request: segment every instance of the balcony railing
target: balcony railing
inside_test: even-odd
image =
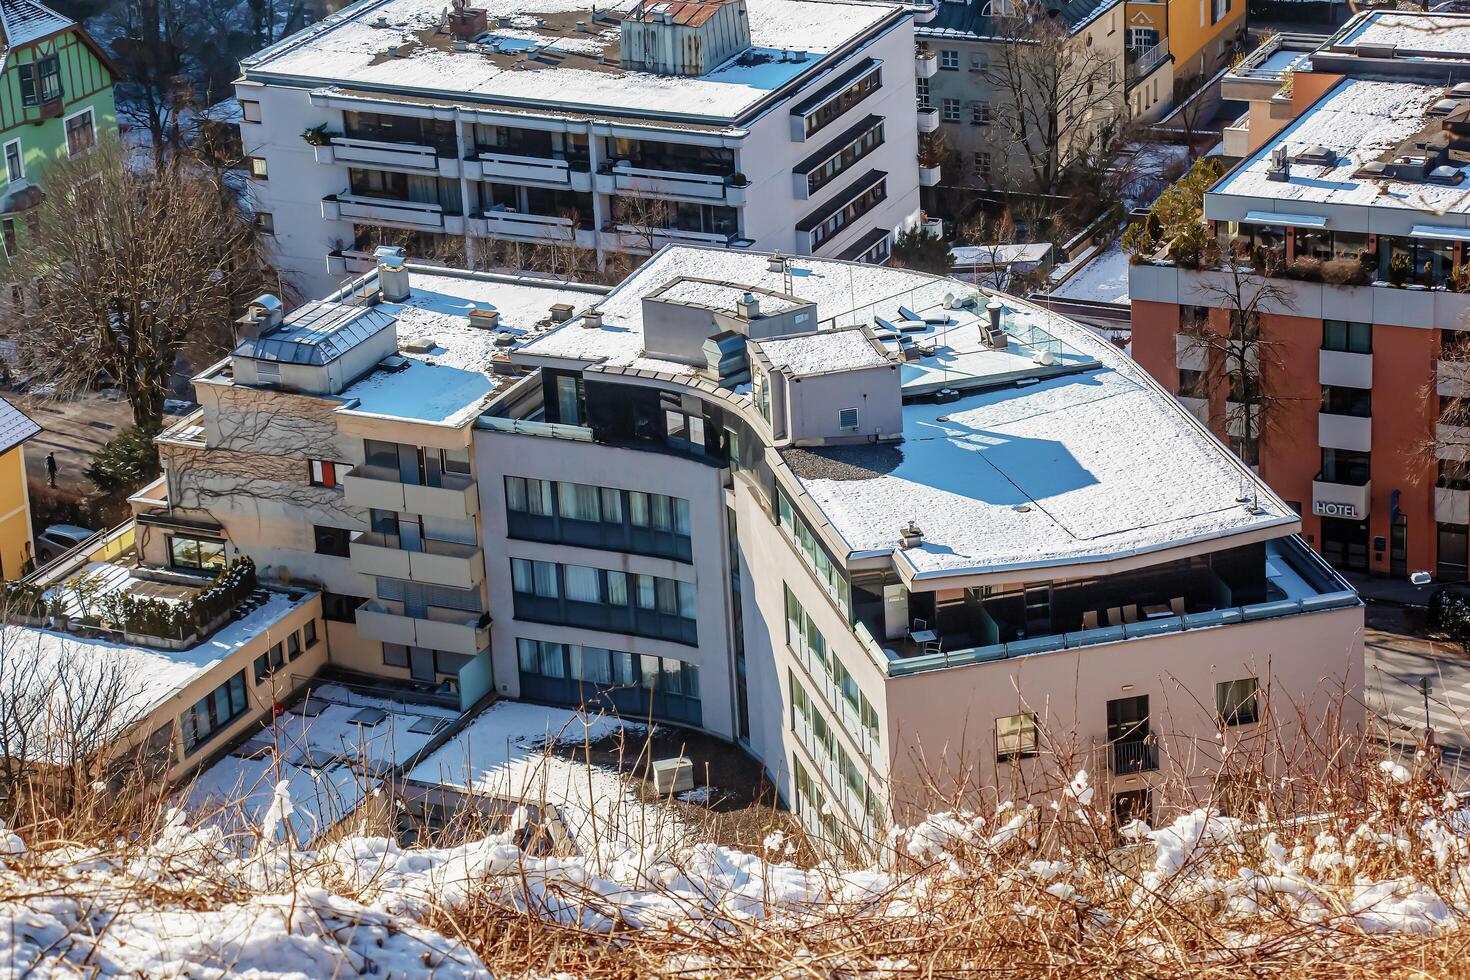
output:
[[[600,183],[611,184],[605,188],[610,193],[653,194],[713,201],[727,201],[732,204],[744,203],[744,187],[731,184],[731,175],[693,173],[681,171],[647,168],[616,163],[607,168]]]
[[[1151,736],[1140,739],[1116,740],[1109,743],[1108,757],[1110,772],[1116,775],[1129,775],[1157,771],[1159,767],[1157,742]]]
[[[344,479],[345,502],[351,506],[403,512],[452,519],[464,519],[478,512],[478,496],[475,481],[467,474],[446,473],[440,474],[438,487],[404,482],[399,470],[387,467],[363,466],[354,468]]]
[[[1166,36],[1156,44],[1147,48],[1131,48],[1127,50],[1126,65],[1127,77],[1131,80],[1141,79],[1155,69],[1169,55],[1169,41]]]
[[[351,569],[361,574],[467,589],[477,585],[484,579],[484,563],[481,550],[474,545],[425,539],[418,543],[417,548],[404,548],[402,537],[378,532],[357,532],[351,539],[349,548]]]
[[[422,145],[358,139],[346,137],[334,137],[330,142],[331,160],[322,162],[370,164],[420,170],[438,170],[439,158],[434,147]]]
[[[356,622],[360,636],[369,639],[473,656],[489,645],[489,627],[480,627],[480,614],[430,607],[422,617],[406,614],[402,602],[380,600],[367,603],[356,610]]]
[[[369,220],[402,223],[424,228],[439,229],[444,228],[446,223],[442,205],[378,197],[353,195],[348,193],[327,196],[322,202],[323,216],[329,220],[360,218]]]

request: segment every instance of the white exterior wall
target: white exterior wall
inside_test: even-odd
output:
[[[907,16],[753,119],[720,132],[673,128],[656,122],[595,122],[495,111],[493,106],[457,108],[391,102],[391,95],[364,108],[402,116],[462,120],[460,160],[441,160],[439,173],[472,175],[477,163],[462,164],[472,122],[592,134],[593,174],[578,177],[590,184],[596,199],[596,224],[609,223],[612,176],[594,173],[606,157],[598,143],[607,135],[735,147],[735,169],[749,179],[747,188],[726,188],[727,202],[740,210],[740,235],[754,250],[805,253],[794,225],[844,192],[856,178],[876,168],[887,173],[887,199],[820,246],[821,255],[836,256],[877,227],[899,232],[917,220],[919,209],[912,19]],[[316,149],[300,137],[305,130],[325,124],[329,133],[343,131],[342,109],[312,104],[309,82],[296,87],[244,79],[235,84],[238,99],[259,102],[261,123],[241,122],[243,153],[266,159],[269,179],[250,181],[254,207],[273,216],[276,261],[303,296],[326,295],[355,273],[341,264],[329,268],[327,252],[352,245],[353,220],[337,217],[337,208],[322,199],[347,190],[349,163],[319,162]],[[790,108],[850,67],[869,57],[882,60],[882,88],[805,141],[793,139]],[[885,116],[884,144],[806,200],[795,196],[792,168],[869,113]],[[609,252],[632,245],[610,232],[583,231],[577,243]],[[467,217],[446,219],[445,229],[423,229],[458,236],[490,229]],[[527,240],[567,241],[564,227],[526,228]],[[689,238],[690,242],[710,244],[709,236]],[[509,178],[495,177],[496,183],[517,183]]]
[[[552,438],[477,430],[473,449],[481,499],[481,526],[485,549],[496,690],[504,697],[520,696],[516,638],[520,637],[677,659],[698,665],[704,728],[725,738],[735,738],[734,660],[730,644],[729,584],[726,572],[726,496],[719,468],[669,455]],[[694,563],[558,544],[509,539],[503,477],[507,476],[574,482],[681,497],[689,501]],[[510,567],[512,557],[654,575],[696,584],[699,646],[588,629],[516,621]]]

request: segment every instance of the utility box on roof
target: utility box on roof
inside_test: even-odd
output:
[[[642,0],[621,23],[620,65],[625,69],[669,75],[694,76],[704,75],[751,46],[749,19],[744,0]]]
[[[659,760],[652,763],[650,778],[654,792],[662,796],[694,789],[692,760],[686,757],[678,757],[670,759]]]

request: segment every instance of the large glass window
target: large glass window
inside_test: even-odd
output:
[[[187,755],[238,718],[247,710],[248,705],[244,670],[242,670],[208,695],[201,699],[183,713],[180,722],[184,751]]]
[[[651,575],[633,575],[617,570],[516,559],[511,559],[515,617],[523,621],[550,623],[656,638],[697,645],[697,591],[694,584]]]
[[[1372,415],[1371,390],[1344,386],[1322,385],[1320,409],[1322,413],[1367,418]]]
[[[841,567],[830,558],[805,520],[796,509],[784,491],[778,488],[778,522],[828,593],[842,611],[847,612],[849,608],[847,579]]]
[[[206,571],[218,571],[226,566],[225,541],[217,539],[204,538],[181,534],[172,534],[168,538],[171,565],[175,567]]]
[[[805,117],[804,124],[805,134],[809,137],[847,112],[881,87],[881,69],[876,67],[861,77]]]
[[[555,703],[610,707],[628,717],[654,717],[701,724],[699,666],[672,658],[633,654],[580,645],[551,642],[521,637],[516,642],[522,696]]]
[[[1325,482],[1356,486],[1361,486],[1367,483],[1370,477],[1370,454],[1361,452],[1328,448],[1323,448],[1321,452],[1321,479]]]
[[[508,475],[506,479],[507,522],[511,538],[544,541],[670,558],[686,562],[692,561],[690,504],[687,499],[640,491],[631,491],[565,481],[546,481]]]
[[[1329,319],[1323,321],[1323,338],[1322,349],[1329,351],[1365,354],[1372,354],[1372,323]]]

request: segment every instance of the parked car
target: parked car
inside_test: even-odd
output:
[[[36,539],[36,548],[38,565],[44,565],[94,536],[96,532],[79,526],[64,524],[57,524],[47,527]]]

